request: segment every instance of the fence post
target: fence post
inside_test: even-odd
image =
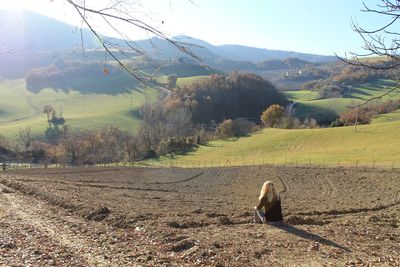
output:
[[[311,157],[309,157],[309,167],[311,167]]]
[[[394,169],[395,159],[394,161],[393,159],[392,166],[392,172]]]

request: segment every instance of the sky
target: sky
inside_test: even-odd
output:
[[[180,35],[186,35],[206,41],[214,45],[229,44],[237,44],[269,49],[275,49],[326,55],[338,54],[343,56],[345,52],[355,52],[362,53],[362,39],[352,30],[352,20],[364,27],[372,29],[384,24],[389,19],[378,15],[369,14],[361,11],[364,2],[371,7],[375,7],[381,1],[377,0],[309,0],[303,1],[295,0],[154,0],[130,0],[129,8],[133,15],[171,36]],[[80,26],[80,20],[76,11],[64,0],[0,0],[0,9],[22,9],[32,11],[61,20],[75,26]],[[149,37],[146,33],[134,28],[118,24],[117,28],[128,33],[132,39],[143,39]],[[101,33],[108,35],[116,35],[99,19],[88,17]],[[99,9],[105,7],[114,0],[86,0],[87,6],[93,6]],[[73,0],[80,3],[84,0]]]

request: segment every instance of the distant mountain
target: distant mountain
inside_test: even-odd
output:
[[[205,61],[209,63],[223,59],[225,60],[246,61],[255,63],[271,59],[282,60],[288,58],[297,58],[301,60],[312,62],[330,62],[338,60],[335,56],[329,56],[303,53],[297,52],[265,49],[239,45],[223,45],[215,46],[205,41],[185,36],[178,36],[174,39],[186,43],[188,43],[194,53],[200,57]],[[181,52],[165,41],[158,38],[153,38],[149,40],[141,40],[136,42],[137,45],[153,56],[160,56],[164,58],[172,57],[183,56]]]
[[[0,10],[0,77],[15,78],[24,76],[30,68],[46,66],[51,63],[57,58],[60,51],[66,51],[70,54],[75,47],[80,54],[81,48],[81,35],[79,30],[72,26],[51,18],[31,12],[16,10]],[[93,37],[89,30],[83,29],[82,35],[86,48],[97,47],[92,41]]]
[[[0,50],[18,49],[28,50],[32,52],[70,49],[81,46],[81,38],[80,29],[51,18],[31,12],[14,10],[0,10],[0,35],[2,38],[0,42]],[[193,44],[192,49],[197,55],[207,61],[218,58],[241,61],[250,61],[254,63],[264,61],[270,59],[277,59],[296,58],[312,62],[316,62],[333,61],[337,59],[333,56],[325,56],[295,52],[290,51],[272,50],[232,44],[215,46],[205,41],[185,36],[178,36],[173,39],[188,43]],[[151,38],[151,40],[140,40],[135,43],[151,56],[164,58],[172,58],[183,56],[181,52],[169,43],[159,38]],[[86,48],[98,47],[98,43],[94,41],[93,36],[88,29],[83,29],[82,33]]]
[[[307,61],[312,62],[326,62],[335,61],[338,59],[333,56],[327,56],[303,53],[290,51],[274,50],[258,48],[238,45],[223,45],[215,47],[224,54],[221,55],[230,56],[234,56],[238,60],[245,60],[254,62],[258,62],[263,61],[269,59],[278,59],[282,60],[288,58],[296,58]]]
[[[79,29],[67,24],[54,19],[31,12],[16,10],[0,10],[0,36],[2,36],[0,43],[0,51],[22,51],[31,53],[34,52],[48,52],[54,50],[63,50],[81,46],[81,37]],[[83,29],[82,34],[86,47],[94,47],[93,38],[89,30]]]
[[[105,52],[100,48],[93,35],[88,29],[82,29],[82,35],[87,52],[84,58],[81,52],[81,36],[80,29],[70,25],[48,17],[31,12],[14,10],[10,11],[0,10],[0,61],[0,76],[9,78],[24,77],[33,68],[48,66],[61,57],[66,61],[103,61]],[[336,61],[336,57],[257,48],[238,45],[225,45],[215,46],[205,41],[185,36],[178,36],[173,39],[185,43],[202,61],[212,68],[224,71],[239,70],[255,72],[280,69],[297,68],[309,62],[314,63]],[[199,63],[192,59],[168,42],[159,38],[154,37],[148,40],[135,40],[135,45],[143,50],[147,55],[148,60],[154,59],[163,61],[163,66],[166,63],[175,64],[180,62],[186,64],[199,65]],[[135,62],[138,54],[134,52],[115,53],[120,58],[127,56]],[[118,39],[105,37],[114,43],[125,43]]]

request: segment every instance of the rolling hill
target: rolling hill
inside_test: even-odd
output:
[[[75,27],[45,16],[30,12],[14,10],[0,10],[0,36],[7,36],[0,42],[0,76],[11,78],[21,78],[30,68],[46,66],[53,61],[59,51],[69,51],[70,56],[82,60],[88,60],[82,53],[80,30]],[[247,69],[251,67],[255,67],[254,63],[272,59],[282,60],[286,58],[295,57],[299,59],[314,62],[337,61],[335,56],[325,56],[286,51],[263,49],[232,44],[216,46],[204,41],[185,36],[177,36],[172,39],[178,41],[185,42],[202,61],[213,67],[224,69]],[[188,57],[167,41],[154,37],[149,40],[136,40],[134,45],[145,52],[147,56],[161,60],[168,60]],[[99,49],[100,45],[88,29],[83,29],[82,34],[86,50]],[[101,62],[104,58],[104,52],[101,48],[101,53],[91,53],[90,57]],[[114,43],[124,43],[117,39],[102,36]],[[129,57],[138,56],[136,52],[132,54],[125,50],[123,54]],[[118,56],[124,57],[116,52]]]
[[[299,58],[297,59],[313,62],[330,62],[338,60],[335,56],[329,56],[303,53],[291,51],[287,51],[266,49],[246,46],[233,44],[221,45],[213,45],[203,40],[196,39],[188,36],[178,36],[174,39],[194,45],[191,48],[195,54],[211,65],[216,64],[218,61],[230,59],[229,60],[255,63],[270,59],[274,59],[283,60],[287,58]],[[165,58],[178,57],[183,55],[171,45],[164,41],[157,38],[153,38],[149,40],[141,40],[136,42],[138,46],[144,50],[150,55]],[[159,48],[154,51],[154,47]]]
[[[151,100],[156,98],[160,94],[158,90],[151,88],[145,88],[136,84],[132,88],[128,88],[123,92],[114,94],[104,93],[82,93],[72,88],[68,91],[56,90],[49,88],[44,89],[37,93],[33,93],[26,88],[26,84],[24,80],[21,79],[17,80],[0,80],[0,134],[15,140],[18,131],[22,128],[30,127],[34,136],[42,137],[47,125],[46,118],[42,111],[45,104],[52,104],[58,113],[61,108],[62,113],[66,120],[66,124],[71,126],[72,131],[77,132],[95,130],[112,124],[132,133],[136,132],[140,125],[140,120],[137,116],[137,110],[147,99]],[[199,80],[207,78],[207,76],[194,76],[185,78],[178,78],[177,84],[181,86]],[[167,79],[164,75],[160,80]]]
[[[354,126],[333,128],[305,129],[280,129],[266,128],[249,136],[235,139],[213,141],[185,154],[170,156],[148,161],[152,164],[170,164],[190,166],[215,166],[274,164],[306,165],[331,166],[354,166],[400,168],[400,153],[397,148],[400,137],[400,110],[387,114],[377,115],[373,119],[371,124],[357,126],[357,131],[354,130]],[[387,89],[394,85],[393,81],[383,80],[352,87],[342,98],[318,99],[318,93],[311,91],[288,91],[284,93],[288,98],[297,103],[295,107],[296,111],[295,115],[301,118],[312,117],[321,120],[334,119],[350,105],[355,105],[369,98],[383,94]],[[385,96],[381,101],[392,99],[400,99],[400,95]]]
[[[49,104],[53,105],[57,111],[61,110],[67,125],[71,126],[72,130],[77,132],[97,129],[112,124],[130,132],[135,132],[139,126],[139,120],[131,111],[131,98],[132,100],[132,109],[135,110],[148,98],[153,99],[158,93],[155,89],[135,90],[135,88],[122,94],[113,95],[105,94],[82,94],[76,91],[72,90],[67,93],[62,91],[55,91],[52,89],[45,89],[36,94],[29,91],[26,88],[24,80],[10,80],[0,82],[0,134],[15,140],[18,130],[22,128],[30,127],[34,135],[42,136],[47,126],[46,118],[42,111],[44,105]]]
[[[326,128],[314,129],[279,129],[267,128],[249,136],[236,139],[213,141],[185,154],[168,157],[161,157],[155,160],[150,160],[149,164],[167,164],[182,165],[190,167],[248,165],[275,164],[303,165],[334,166],[352,166],[400,168],[400,152],[397,145],[400,138],[399,126],[400,114],[398,110],[392,114],[377,118],[373,124],[358,126],[356,133],[353,127]]]
[[[284,92],[285,96],[297,104],[294,105],[295,111],[295,116],[296,116],[302,119],[309,117],[314,118],[321,123],[328,124],[336,118],[343,112],[347,110],[349,106],[355,106],[372,97],[380,96],[395,85],[394,81],[387,80],[376,80],[374,82],[350,86],[346,93],[341,98],[330,98],[320,99],[318,93],[314,91],[303,90],[295,91],[288,91]],[[397,94],[392,96],[388,95],[377,101],[383,101],[391,99],[399,99],[400,95]]]

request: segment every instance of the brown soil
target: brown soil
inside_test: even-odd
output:
[[[27,265],[40,266],[253,266],[336,266],[340,265],[361,266],[400,266],[400,173],[395,171],[303,168],[273,167],[257,167],[210,168],[206,169],[84,168],[33,170],[0,173],[0,255],[0,265],[13,266]],[[284,210],[285,224],[279,227],[254,224],[252,208],[256,203],[260,187],[265,180],[272,180],[280,193]]]

